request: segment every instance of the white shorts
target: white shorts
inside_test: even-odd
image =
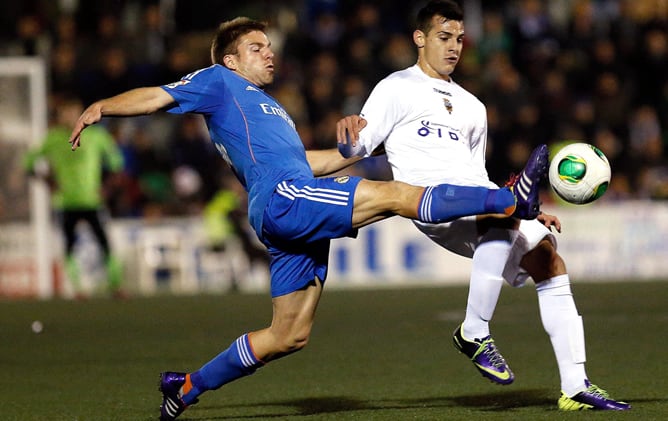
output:
[[[417,228],[425,234],[433,241],[453,253],[466,257],[471,258],[482,237],[478,231],[476,216],[471,216],[458,219],[447,223],[435,224],[424,223],[419,221],[413,221]],[[507,283],[514,287],[522,287],[530,275],[520,267],[520,261],[525,254],[537,246],[539,242],[545,238],[552,242],[556,250],[557,244],[556,239],[549,229],[537,220],[521,220],[519,230],[519,234],[513,244],[511,252],[503,273],[503,277]]]

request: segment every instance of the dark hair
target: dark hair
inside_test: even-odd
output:
[[[425,33],[428,33],[432,26],[432,18],[435,16],[441,16],[448,20],[463,21],[464,15],[463,11],[459,4],[452,0],[430,0],[423,8],[418,11],[416,24],[416,28]]]
[[[258,31],[265,32],[267,25],[265,22],[256,21],[246,17],[238,17],[232,20],[224,22],[220,24],[212,42],[211,49],[211,59],[213,64],[222,64],[222,58],[228,54],[234,54],[237,52],[238,40],[241,36],[253,31]]]

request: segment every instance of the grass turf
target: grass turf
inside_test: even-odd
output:
[[[664,361],[663,335],[668,331],[668,282],[635,283],[577,283],[573,287],[580,312],[584,317],[587,341],[587,371],[592,380],[617,398],[632,402],[633,410],[623,413],[598,412],[562,413],[555,408],[559,393],[558,372],[549,342],[540,323],[534,288],[504,289],[492,327],[497,344],[516,374],[515,384],[498,387],[483,379],[463,355],[457,353],[451,343],[451,333],[463,316],[467,291],[465,287],[388,290],[324,291],[310,344],[304,351],[267,365],[256,374],[204,395],[201,402],[186,411],[179,420],[534,420],[627,419],[668,420],[668,366]],[[60,301],[0,301],[0,420],[157,420],[160,396],[157,390],[158,372],[166,370],[192,371],[227,347],[240,333],[265,326],[272,317],[269,295],[228,295],[220,296],[138,298],[120,302],[100,298],[83,302]],[[37,335],[31,331],[32,320],[41,320],[45,329]]]

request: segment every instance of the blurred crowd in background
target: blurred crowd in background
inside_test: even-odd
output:
[[[268,90],[290,113],[307,148],[335,147],[335,122],[344,115],[358,113],[371,88],[388,73],[413,65],[417,59],[412,41],[413,19],[423,1],[353,0],[246,0],[242,2],[207,0],[27,0],[3,3],[0,7],[0,56],[42,56],[47,64],[50,110],[57,108],[59,98],[75,95],[87,104],[134,87],[167,84],[210,64],[209,45],[217,24],[240,14],[268,22],[278,71],[276,81]],[[465,10],[466,46],[453,79],[479,97],[487,106],[489,122],[488,167],[492,180],[503,184],[511,171],[519,171],[532,148],[541,143],[556,145],[563,140],[580,140],[595,144],[608,156],[613,168],[612,184],[603,200],[668,199],[668,0],[460,0]],[[230,172],[211,144],[200,116],[174,116],[161,113],[146,118],[107,119],[102,122],[113,134],[125,157],[124,172],[108,176],[105,186],[106,202],[113,217],[143,217],[197,215],[218,191],[230,189]],[[352,170],[375,180],[392,177],[382,156],[359,164]]]

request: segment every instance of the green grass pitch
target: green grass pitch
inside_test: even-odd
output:
[[[548,338],[541,327],[534,287],[504,288],[492,327],[496,342],[516,374],[516,383],[503,387],[488,383],[451,344],[451,333],[464,315],[466,287],[342,291],[325,289],[310,344],[301,352],[272,363],[255,374],[204,395],[200,403],[187,410],[180,419],[189,420],[605,420],[627,419],[668,420],[668,371],[664,342],[668,328],[668,282],[616,283],[574,283],[573,290],[585,324],[587,343],[587,368],[590,378],[617,398],[629,401],[634,407],[626,413],[595,412],[561,413],[555,408],[559,392],[558,373]],[[0,420],[157,420],[160,397],[156,387],[160,370],[193,370],[227,347],[240,333],[265,326],[270,320],[271,303],[268,294],[211,296],[136,298],[121,302],[101,298],[87,301],[0,301]],[[33,320],[41,320],[45,329],[37,335],[30,328]]]

